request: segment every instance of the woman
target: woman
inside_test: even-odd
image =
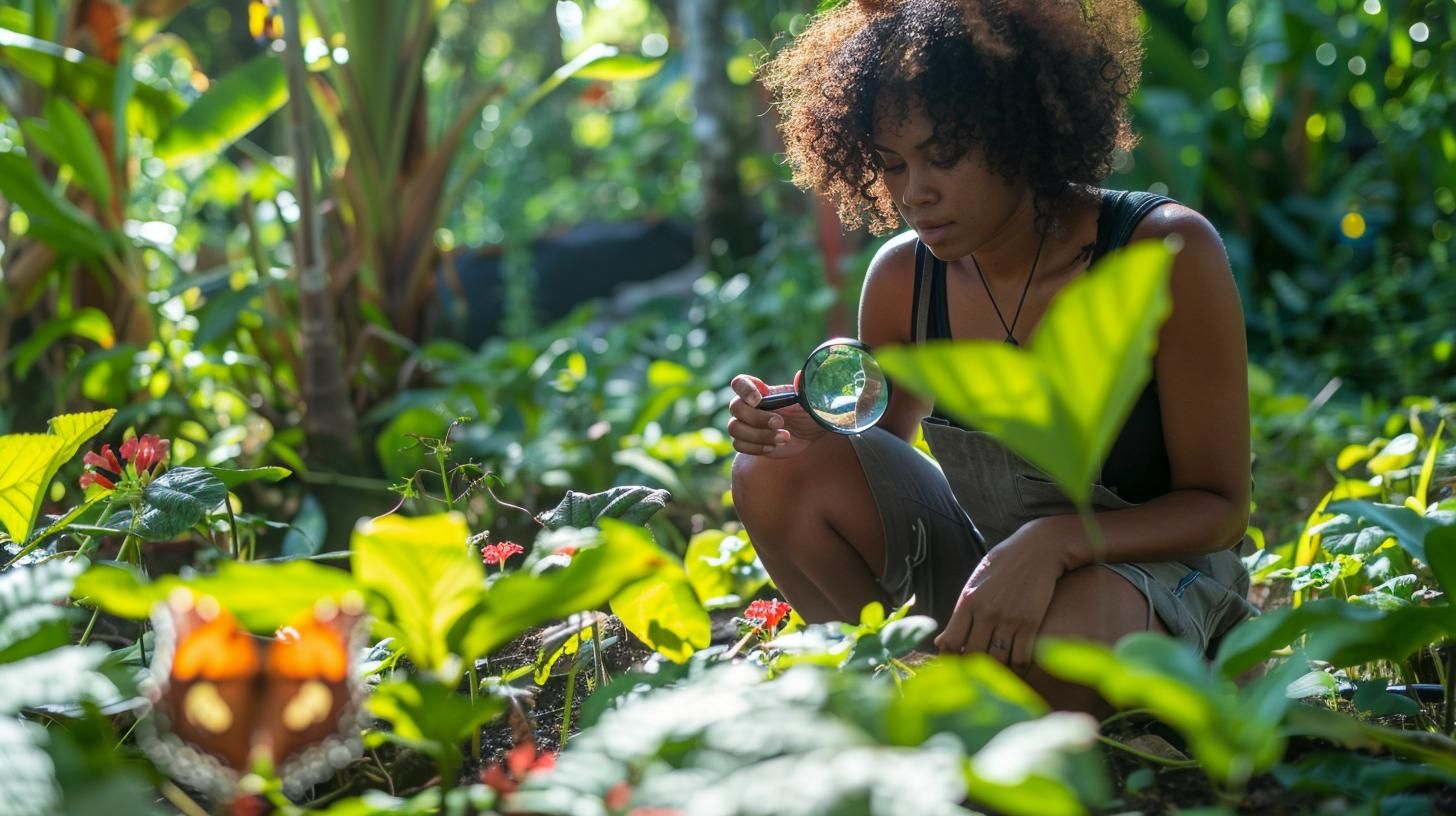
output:
[[[745,374],[733,380],[734,503],[763,561],[789,600],[809,620],[850,619],[872,599],[894,604],[911,597],[944,626],[934,640],[942,652],[984,651],[1013,667],[1058,707],[1095,710],[1099,703],[1089,690],[1056,681],[1031,664],[1032,644],[1039,635],[1112,641],[1141,629],[1168,632],[1204,650],[1252,609],[1244,598],[1249,579],[1234,549],[1245,533],[1251,497],[1245,338],[1240,303],[1219,235],[1202,215],[1163,197],[1101,190],[1116,153],[1133,147],[1126,104],[1140,77],[1141,48],[1136,4],[1130,0],[852,0],[817,16],[795,42],[771,61],[764,75],[782,110],[782,129],[796,182],[836,201],[844,223],[889,232],[903,219],[912,229],[887,242],[872,260],[861,297],[859,335],[872,346],[951,338],[1026,343],[1055,294],[1109,250],[1133,240],[1161,239],[1180,247],[1171,272],[1172,314],[1161,329],[1152,379],[1113,446],[1094,494],[1106,557],[1097,559],[1072,506],[1046,478],[990,438],[933,413],[933,404],[898,388],[879,427],[853,438],[824,432],[797,408],[768,413],[755,407],[764,395],[783,390]],[[911,446],[921,425],[939,467]]]

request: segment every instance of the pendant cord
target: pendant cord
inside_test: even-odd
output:
[[[1000,323],[1007,334],[1006,341],[1014,345],[1020,345],[1014,336],[1014,330],[1017,324],[1034,276],[1045,241],[1047,230],[1043,229],[1035,256],[1010,326],[1008,326],[995,300],[988,283],[974,255],[971,255],[971,259]]]

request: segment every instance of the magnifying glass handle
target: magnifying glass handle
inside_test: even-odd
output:
[[[761,410],[775,410],[789,406],[798,403],[799,399],[799,395],[796,390],[791,392],[771,395],[763,398],[757,407]]]

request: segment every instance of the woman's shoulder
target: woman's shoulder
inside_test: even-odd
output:
[[[1165,197],[1163,203],[1155,207],[1141,219],[1132,231],[1129,242],[1150,239],[1170,239],[1175,246],[1198,253],[1215,252],[1221,257],[1224,253],[1222,240],[1213,224],[1200,212],[1176,200]]]
[[[909,324],[915,285],[917,236],[913,230],[908,230],[889,239],[877,250],[868,267],[862,290],[860,304],[860,335],[867,342],[909,342]]]

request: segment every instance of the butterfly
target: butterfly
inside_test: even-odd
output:
[[[322,599],[266,641],[251,634],[214,598],[180,587],[153,611],[157,645],[146,688],[152,715],[143,719],[142,744],[157,763],[176,778],[223,800],[234,794],[244,776],[259,770],[276,774],[290,797],[303,794],[307,787],[330,776],[362,753],[358,724],[362,692],[356,661],[366,633],[362,598],[353,592],[338,600]]]

